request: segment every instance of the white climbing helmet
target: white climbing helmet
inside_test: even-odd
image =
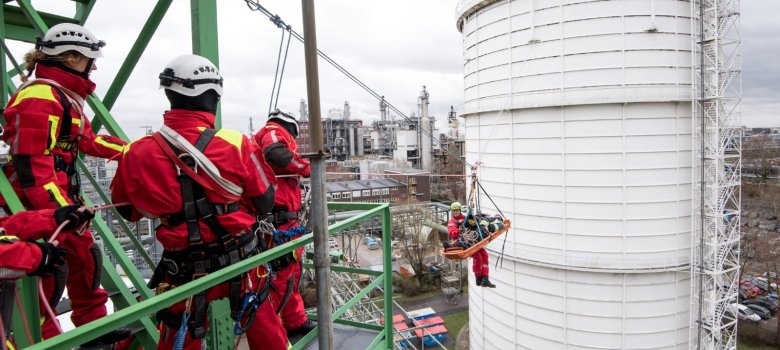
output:
[[[196,55],[182,55],[170,61],[164,70],[159,76],[160,82],[160,88],[166,89],[177,92],[183,95],[192,97],[197,96],[211,89],[218,93],[222,97],[223,79],[219,71],[211,61],[204,57]]]
[[[296,118],[291,114],[282,111],[278,109],[276,109],[270,113],[268,118],[269,122],[275,120],[285,122],[292,125],[294,127],[294,131],[295,135],[298,135],[299,129],[298,123]]]
[[[88,30],[80,25],[69,23],[61,23],[50,28],[46,33],[43,38],[37,38],[36,43],[36,49],[37,49],[48,55],[58,55],[67,51],[76,51],[89,58],[94,59],[103,57],[101,49],[105,46],[105,42],[99,40]]]

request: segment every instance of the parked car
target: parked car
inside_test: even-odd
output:
[[[755,313],[760,316],[762,320],[766,320],[771,318],[772,317],[772,313],[767,309],[756,304],[751,304],[746,306],[749,308]]]
[[[378,241],[375,240],[368,243],[368,248],[369,250],[373,250],[381,248],[381,246],[378,242]]]
[[[730,306],[729,310],[731,313],[736,315],[738,319],[750,321],[757,322],[761,321],[761,317],[753,312],[752,310],[745,305],[734,303],[729,305]]]
[[[769,288],[769,286],[765,278],[758,277],[756,278],[755,278],[751,281],[752,285],[758,288],[763,293],[767,292]]]
[[[747,305],[758,305],[769,310],[773,316],[777,309],[777,306],[772,303],[769,298],[750,298],[752,299],[747,299],[742,301],[742,304]]]
[[[768,294],[767,293],[767,297],[771,299],[773,299],[777,301],[778,299],[778,294],[775,292],[773,292]]]

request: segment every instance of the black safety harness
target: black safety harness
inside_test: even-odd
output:
[[[212,204],[207,200],[203,186],[177,167],[177,177],[180,185],[183,204],[181,212],[160,217],[162,225],[173,226],[186,224],[188,235],[188,249],[177,251],[164,251],[162,257],[149,284],[150,288],[157,287],[161,282],[166,281],[175,286],[184,284],[198,278],[245,259],[261,251],[267,250],[267,246],[263,240],[257,238],[254,231],[235,237],[217,220],[217,215],[229,214],[239,209],[239,203]],[[207,312],[206,291],[193,295],[191,304],[192,310],[188,326],[193,338],[198,339],[205,337]],[[242,306],[242,276],[229,280],[229,296],[232,318],[236,318]],[[164,309],[157,313],[157,319],[172,329],[178,329],[181,325],[181,315]],[[205,128],[193,146],[202,153],[218,130]],[[197,165],[192,155],[180,151],[168,142],[167,146],[193,171],[197,171]],[[199,225],[200,220],[204,222],[218,239],[218,243],[204,244]],[[257,293],[259,304],[266,300],[269,293],[268,287],[270,283],[265,283]]]
[[[54,163],[54,167],[56,171],[62,171],[66,173],[70,185],[68,191],[68,196],[77,203],[81,203],[80,192],[81,182],[75,164],[75,160],[78,155],[78,148],[75,141],[70,140],[71,135],[72,119],[71,113],[72,107],[69,99],[60,88],[53,86],[58,95],[63,109],[63,113],[60,125],[59,135],[55,143],[55,147],[70,152],[73,160],[67,163],[61,156],[53,155]]]

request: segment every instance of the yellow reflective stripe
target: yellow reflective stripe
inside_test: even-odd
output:
[[[79,118],[72,118],[71,121],[72,121],[72,125],[79,126],[81,125],[81,119]]]
[[[10,106],[13,107],[17,105],[22,101],[26,99],[31,98],[47,100],[57,102],[57,100],[54,96],[52,89],[52,87],[46,84],[32,84],[22,90],[17,94],[13,104]]]
[[[114,150],[118,152],[123,152],[123,148],[125,148],[121,145],[119,145],[108,142],[100,136],[99,136],[95,138],[95,142],[100,145],[107,148]]]
[[[13,344],[10,340],[6,340],[6,348],[9,350],[16,350],[16,349]]]
[[[66,206],[70,204],[67,201],[62,195],[57,185],[53,182],[50,182],[43,185],[43,188],[48,191],[55,200],[60,206]]]
[[[0,243],[11,243],[15,242],[20,240],[19,239],[17,236],[11,235],[3,235],[1,236],[0,237]]]
[[[243,140],[244,135],[237,131],[228,129],[221,129],[214,135],[220,138],[235,146],[241,152],[241,147]]]
[[[50,151],[55,147],[57,140],[58,123],[60,118],[54,115],[49,115],[48,119],[49,121],[49,138],[50,142],[47,148],[44,152],[44,154],[49,154]]]

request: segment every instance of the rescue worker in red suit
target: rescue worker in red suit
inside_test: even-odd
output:
[[[489,275],[489,270],[488,253],[483,247],[475,252],[476,253],[471,256],[473,260],[472,264],[472,268],[476,278],[476,286],[495,288],[496,286],[490,282],[488,275]],[[451,213],[452,215],[448,222],[448,232],[451,240],[457,240],[460,233],[460,229],[467,217],[461,213],[462,207],[459,202],[453,202],[451,205]],[[444,243],[445,248],[451,246],[449,242]]]
[[[131,202],[131,206],[120,208],[120,214],[128,220],[136,221],[143,217],[160,219],[161,223],[156,232],[157,239],[164,248],[164,254],[149,284],[159,293],[250,257],[263,245],[255,234],[257,214],[269,212],[273,205],[275,182],[271,169],[254,155],[248,138],[235,130],[215,129],[215,113],[222,94],[222,78],[217,68],[206,58],[195,55],[183,55],[172,60],[158,77],[172,108],[164,114],[163,126],[159,132],[133,142],[126,147],[112,183],[113,202]],[[201,349],[201,342],[206,330],[206,309],[210,300],[228,297],[234,317],[254,315],[256,319],[247,326],[246,334],[250,349],[286,349],[288,342],[283,328],[270,303],[266,302],[268,288],[266,267],[260,266],[237,278],[193,296],[190,303],[182,301],[156,314],[160,323],[159,349],[172,349],[186,308],[190,315],[183,349]],[[256,292],[259,303],[256,310],[240,310],[243,293]]]
[[[270,114],[266,125],[253,137],[257,147],[255,153],[271,166],[277,177],[278,185],[273,210],[268,217],[277,230],[284,231],[298,227],[299,212],[301,208],[302,192],[300,185],[300,177],[310,177],[310,163],[296,152],[297,148],[298,123],[294,117],[277,109]],[[302,247],[270,263],[274,274],[272,278],[274,288],[271,299],[281,318],[289,337],[309,333],[316,325],[307,318],[298,285],[301,273],[301,256],[303,252]],[[298,234],[291,239],[300,238]]]
[[[90,210],[76,205],[72,205],[53,210],[23,211],[13,215],[0,218],[0,280],[2,284],[0,291],[0,316],[4,325],[7,349],[17,349],[11,337],[11,315],[14,304],[14,296],[15,280],[27,275],[40,276],[50,275],[65,263],[65,250],[57,246],[59,240],[52,243],[38,243],[33,240],[49,237],[66,219],[70,222],[64,227],[71,229],[81,226],[95,216]]]
[[[6,127],[3,139],[10,147],[9,161],[4,172],[27,210],[52,209],[83,202],[80,196],[80,184],[75,162],[80,151],[95,157],[114,159],[120,155],[125,142],[117,137],[93,134],[89,121],[83,111],[84,99],[95,90],[95,85],[90,79],[90,72],[96,68],[95,59],[102,57],[101,48],[106,44],[80,25],[66,23],[53,26],[36,44],[36,49],[24,56],[29,75],[35,72],[35,79],[26,81],[11,98],[3,114]],[[44,291],[53,306],[59,301],[66,284],[69,291],[72,310],[71,320],[77,327],[106,315],[107,292],[100,287],[102,267],[102,253],[99,246],[94,244],[91,231],[85,231],[63,236],[61,246],[68,250],[67,267],[53,277],[44,278]],[[53,321],[44,313],[43,338],[49,338],[59,333]],[[101,337],[101,342],[109,343],[128,334],[128,329],[123,328]]]

